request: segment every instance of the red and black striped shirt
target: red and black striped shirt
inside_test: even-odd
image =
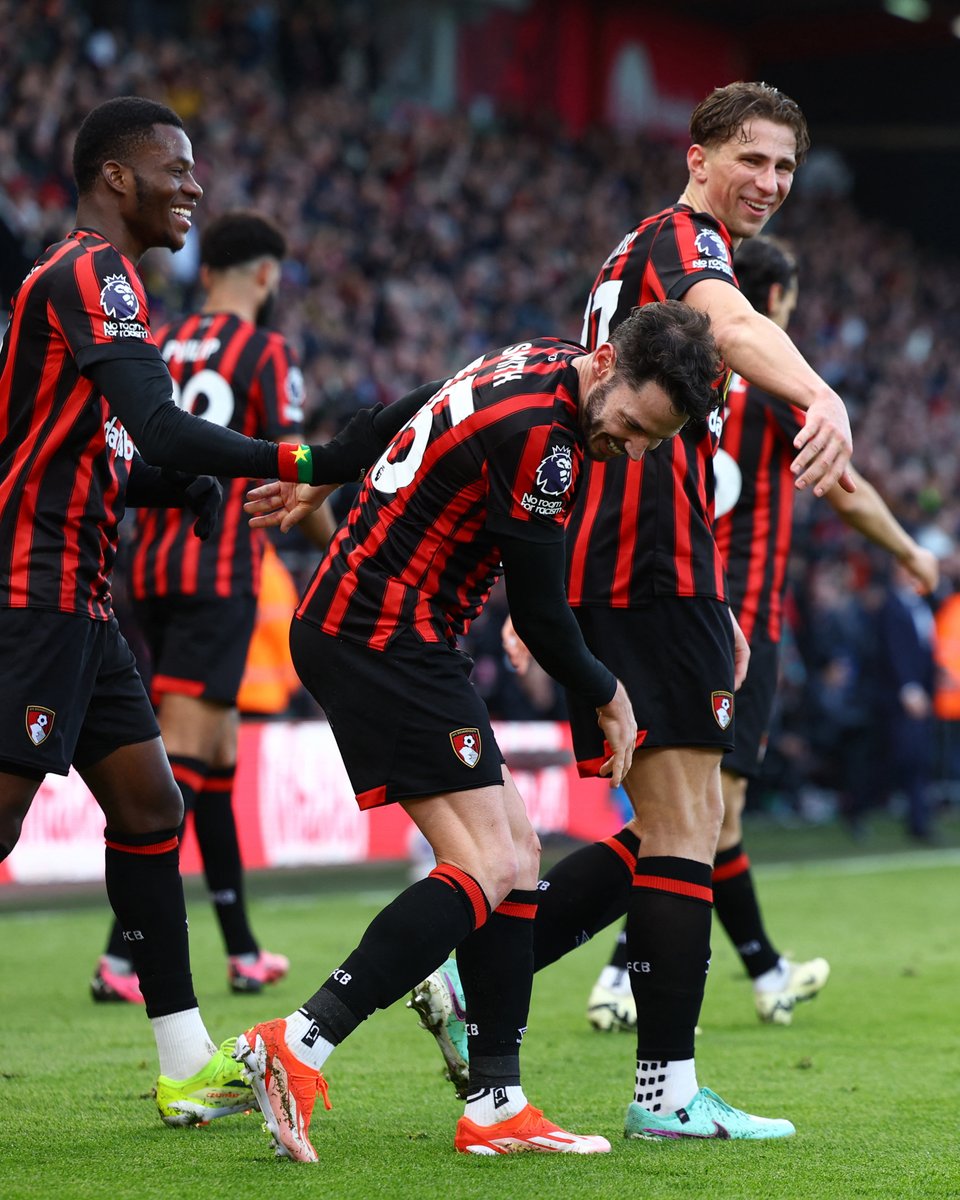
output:
[[[261,329],[235,315],[224,313],[193,314],[180,322],[159,328],[155,336],[174,381],[173,400],[186,411],[249,437],[289,441],[299,440],[303,410],[303,376],[292,352],[281,335]],[[131,586],[136,599],[173,594],[226,597],[257,594],[264,539],[263,530],[251,530],[241,507],[249,480],[223,478],[224,500],[218,531],[205,542],[193,536],[194,514],[181,509],[144,509],[138,511],[136,547],[131,569]]]
[[[109,358],[157,356],[150,332],[147,299],[135,266],[97,232],[78,229],[43,253],[12,299],[9,324],[0,353],[0,607],[41,608],[106,620],[111,615],[110,575],[116,552],[117,532],[134,444],[84,371]]]
[[[731,606],[748,641],[758,634],[774,642],[780,642],[787,563],[791,542],[795,488],[790,466],[795,453],[792,442],[804,421],[804,412],[754,387],[734,373],[728,390],[720,449],[715,460],[716,486],[716,540],[727,570]]]
[[[525,530],[531,539],[556,539],[567,517],[584,459],[578,417],[579,378],[572,361],[583,354],[583,348],[553,339],[540,339],[506,348],[475,361],[453,378],[407,423],[369,473],[348,518],[333,539],[297,610],[298,616],[337,636],[383,650],[401,630],[411,627],[424,642],[453,642],[478,614],[501,570],[498,536]]]
[[[726,597],[724,570],[711,528],[713,519],[713,458],[719,439],[723,419],[717,411],[707,421],[685,426],[681,433],[633,463],[625,457],[603,463],[589,462],[568,529],[568,595],[571,606],[634,607],[658,595]],[[681,299],[692,285],[702,279],[721,279],[735,286],[731,243],[725,227],[710,216],[677,204],[643,221],[609,256],[596,280],[587,305],[583,338],[589,349],[595,349],[635,307],[667,299]]]

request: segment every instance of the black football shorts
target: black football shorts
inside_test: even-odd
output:
[[[294,664],[302,681],[323,709],[335,737],[361,810],[403,800],[499,785],[503,782],[503,758],[495,741],[485,704],[468,678],[473,665],[468,655],[446,644],[425,643],[409,628],[397,636],[386,650],[379,651],[329,635],[305,620],[292,620],[290,641]]]
[[[256,600],[252,597],[208,597],[170,595],[135,601],[134,614],[150,653],[149,690],[155,704],[167,693],[187,695],[230,707],[235,706],[245,667],[256,616]]]
[[[755,778],[759,776],[768,741],[770,724],[778,680],[779,662],[779,643],[774,643],[765,638],[754,637],[747,676],[743,684],[736,694],[736,725],[734,749],[724,757],[722,764],[723,769],[747,778]]]
[[[3,686],[0,690],[0,760],[25,768],[31,774],[67,774],[71,763],[80,768],[94,764],[121,747],[159,737],[159,729],[133,655],[114,618],[102,622],[77,615],[34,609],[0,609],[0,660],[3,664]]]
[[[641,748],[678,747],[714,747],[726,751],[734,746],[734,642],[729,608],[721,602],[710,598],[659,597],[644,606],[623,610],[584,606],[574,610],[589,649],[625,684],[642,738],[638,743]],[[599,728],[595,708],[568,690],[567,702],[577,768],[582,776],[594,776],[610,753]]]

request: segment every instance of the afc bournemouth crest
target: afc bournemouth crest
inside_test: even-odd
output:
[[[33,744],[38,746],[45,742],[52,731],[55,718],[55,711],[45,707],[37,706],[31,706],[26,709],[25,722],[27,734]]]
[[[479,728],[460,728],[449,734],[451,745],[458,758],[468,767],[473,768],[479,761],[481,754],[481,742]]]
[[[732,722],[733,716],[733,695],[727,691],[715,691],[710,694],[714,716],[721,730],[726,730]]]

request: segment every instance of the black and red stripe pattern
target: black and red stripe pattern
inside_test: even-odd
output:
[[[506,348],[476,361],[446,384],[401,431],[368,474],[349,517],[334,538],[297,609],[297,615],[336,636],[383,650],[402,628],[412,627],[424,642],[452,641],[469,627],[501,571],[498,533],[524,521],[534,536],[558,537],[575,493],[583,457],[577,407],[579,377],[571,362],[583,353],[581,348],[551,338]]]
[[[721,424],[719,414],[685,429],[634,464],[624,458],[604,463],[587,463],[581,494],[570,520],[568,544],[568,593],[571,605],[630,608],[662,595],[727,597],[723,567],[712,532],[714,494],[712,460],[718,444]],[[720,279],[735,286],[730,239],[724,227],[711,217],[677,204],[643,221],[610,255],[594,283],[585,315],[584,342],[592,350],[636,307],[666,299],[680,299],[699,280]]]
[[[299,439],[302,419],[302,376],[293,353],[281,335],[257,328],[254,324],[229,313],[202,313],[157,330],[157,341],[175,383],[174,397],[184,410],[249,437],[287,441]],[[241,506],[250,480],[222,479],[224,501],[218,530],[204,543],[193,535],[194,515],[179,509],[138,510],[136,549],[131,571],[132,592],[137,599],[173,594],[224,598],[257,594],[264,541],[263,530],[251,530]]]
[[[0,606],[51,609],[103,620],[110,615],[109,579],[116,552],[117,530],[134,447],[131,440],[82,371],[104,358],[156,356],[157,350],[149,331],[147,300],[135,266],[98,233],[77,229],[44,253],[12,299],[9,327],[0,352]]]
[[[731,606],[749,642],[757,632],[776,644],[781,639],[783,599],[791,540],[795,488],[790,466],[795,453],[792,442],[804,421],[803,412],[755,388],[734,374],[727,395],[720,453],[736,462],[734,491],[730,497],[731,506],[717,518],[715,530],[717,543],[727,570]],[[724,462],[718,462],[718,471],[724,470]]]

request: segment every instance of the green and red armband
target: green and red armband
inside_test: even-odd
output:
[[[313,457],[311,447],[304,444],[280,443],[278,447],[278,476],[281,481],[311,484],[313,480]]]

